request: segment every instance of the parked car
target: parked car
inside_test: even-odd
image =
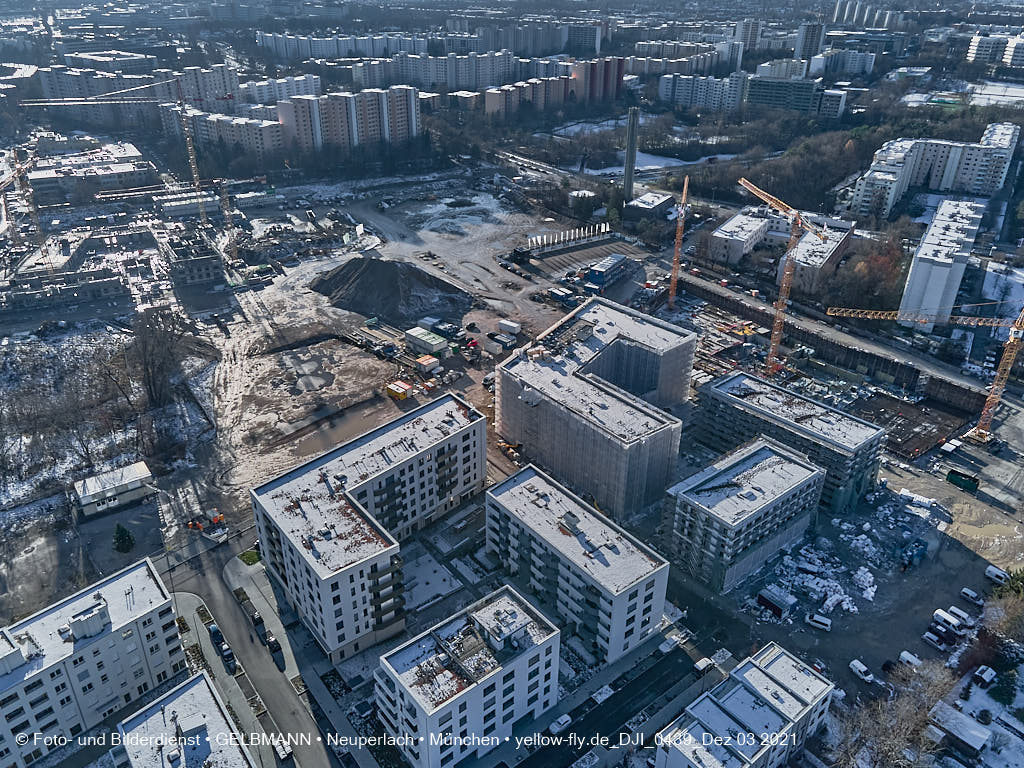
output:
[[[254,627],[258,627],[264,624],[264,620],[259,611],[253,611],[250,615],[250,620]]]
[[[571,716],[568,714],[563,714],[557,718],[554,722],[552,722],[548,729],[552,735],[556,735],[562,732],[571,724],[572,720]]]
[[[211,623],[207,627],[210,639],[214,646],[219,649],[222,644],[224,644],[224,638],[219,628],[215,623]]]
[[[912,668],[921,666],[923,662],[919,657],[908,651],[904,650],[900,652],[899,658],[900,662]]]
[[[272,633],[268,633],[266,638],[268,650],[272,653],[276,652],[281,650],[281,644],[277,639]]]
[[[929,630],[922,635],[922,640],[927,644],[939,651],[944,652],[948,650],[948,645],[942,641],[939,637]]]
[[[975,591],[969,588],[965,587],[960,590],[960,597],[966,601],[976,606],[980,607],[984,607],[984,599]]]
[[[229,673],[234,674],[236,667],[236,662],[234,654],[229,645],[225,641],[220,647],[220,654],[225,667]]]
[[[853,674],[866,683],[874,683],[874,676],[862,662],[854,658],[849,664],[849,668]]]
[[[1010,579],[1010,575],[1005,571],[995,566],[989,565],[985,571],[985,577],[999,585],[1004,585],[1008,583]]]
[[[950,606],[947,610],[948,613],[955,618],[961,621],[966,628],[970,629],[974,628],[976,624],[976,620],[965,611],[955,606]]]

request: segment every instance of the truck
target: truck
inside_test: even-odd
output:
[[[946,481],[964,490],[972,493],[977,491],[979,487],[980,481],[978,477],[955,469],[950,469],[947,474]]]

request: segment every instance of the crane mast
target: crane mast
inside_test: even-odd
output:
[[[681,250],[685,225],[685,208],[687,203],[689,182],[689,178],[687,174],[684,178],[684,184],[679,207],[675,237],[673,261],[669,287],[668,302],[669,310],[675,310],[675,301],[681,258]]]

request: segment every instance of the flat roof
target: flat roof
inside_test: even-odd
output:
[[[804,485],[823,471],[799,455],[774,441],[759,438],[719,458],[710,466],[670,488],[667,492],[704,510],[730,527],[736,527],[775,500]]]
[[[640,208],[648,209],[652,209],[657,207],[672,199],[672,195],[661,193],[648,192],[628,202],[627,205]]]
[[[737,371],[725,375],[707,385],[737,408],[756,413],[763,418],[779,423],[816,441],[826,443],[851,452],[885,432],[881,428],[760,378],[741,371]]]
[[[204,766],[211,768],[255,768],[255,764],[244,745],[243,740],[231,721],[228,712],[204,670],[187,680],[119,724],[118,731],[129,737],[123,744],[131,764],[137,768],[150,768],[164,765],[172,751],[177,750],[182,758],[179,764],[185,768]]]
[[[140,461],[129,465],[83,479],[74,483],[74,491],[82,502],[101,493],[114,491],[120,487],[132,483],[143,483],[153,479],[146,462]]]
[[[822,229],[825,240],[810,232],[804,234],[793,249],[787,255],[787,259],[790,255],[800,264],[811,266],[820,266],[826,263],[841,245],[851,230],[826,227]]]
[[[486,417],[460,398],[447,394],[304,463],[251,491],[252,497],[282,529],[318,574],[322,577],[398,546],[392,536],[359,505],[346,492],[439,443],[455,432]],[[319,535],[325,530],[331,530],[330,539]]]
[[[520,351],[500,365],[503,369],[536,393],[532,396],[549,398],[623,443],[632,443],[679,422],[676,418],[621,388],[586,371],[586,367],[611,345],[620,341],[640,345],[660,354],[678,345],[696,342],[696,336],[691,332],[599,297],[593,297],[540,335],[534,344]]]
[[[619,594],[668,565],[666,561],[555,481],[532,465],[528,465],[501,483],[488,490],[490,496],[573,565],[588,575],[599,585],[612,594]]]
[[[0,692],[18,684],[35,673],[77,653],[162,604],[170,601],[168,593],[150,560],[146,558],[56,603],[29,617],[7,627],[3,631],[21,650],[27,661],[0,678]],[[109,615],[109,623],[101,633],[89,637],[76,639],[70,633],[61,631],[73,617],[89,612],[102,602]]]
[[[391,667],[407,690],[427,712],[431,712],[550,638],[559,630],[511,587],[504,586],[380,658],[382,663]],[[505,641],[513,636],[517,639],[514,644]]]
[[[980,203],[945,199],[938,206],[934,217],[914,254],[915,259],[925,258],[940,261],[966,260],[977,235],[986,206]]]
[[[768,223],[765,218],[742,213],[737,213],[730,218],[713,232],[713,236],[731,239],[746,240],[753,235],[766,228]]]

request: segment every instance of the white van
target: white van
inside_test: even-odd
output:
[[[969,588],[965,587],[961,589],[960,594],[961,598],[974,605],[980,607],[984,607],[984,599],[975,591]]]
[[[974,618],[970,616],[967,612],[955,606],[950,606],[946,611],[955,618],[961,621],[965,627],[969,629],[974,627],[976,622]]]
[[[921,666],[923,662],[919,657],[905,650],[900,652],[899,658],[900,662],[912,668]]]
[[[929,631],[922,634],[922,640],[927,644],[939,651],[944,652],[948,650],[948,646],[939,639],[941,638]]]
[[[826,632],[831,631],[832,624],[832,620],[818,614],[805,614],[805,623],[815,628]]]
[[[985,577],[998,584],[1003,585],[1007,584],[1009,582],[1010,576],[1007,572],[994,566],[990,565],[985,569]]]
[[[936,609],[933,614],[933,622],[948,629],[957,634],[963,634],[965,630],[964,624],[957,618],[941,609]]]
[[[854,659],[849,664],[849,668],[853,674],[866,683],[870,683],[874,682],[874,677],[867,668],[861,661]]]

